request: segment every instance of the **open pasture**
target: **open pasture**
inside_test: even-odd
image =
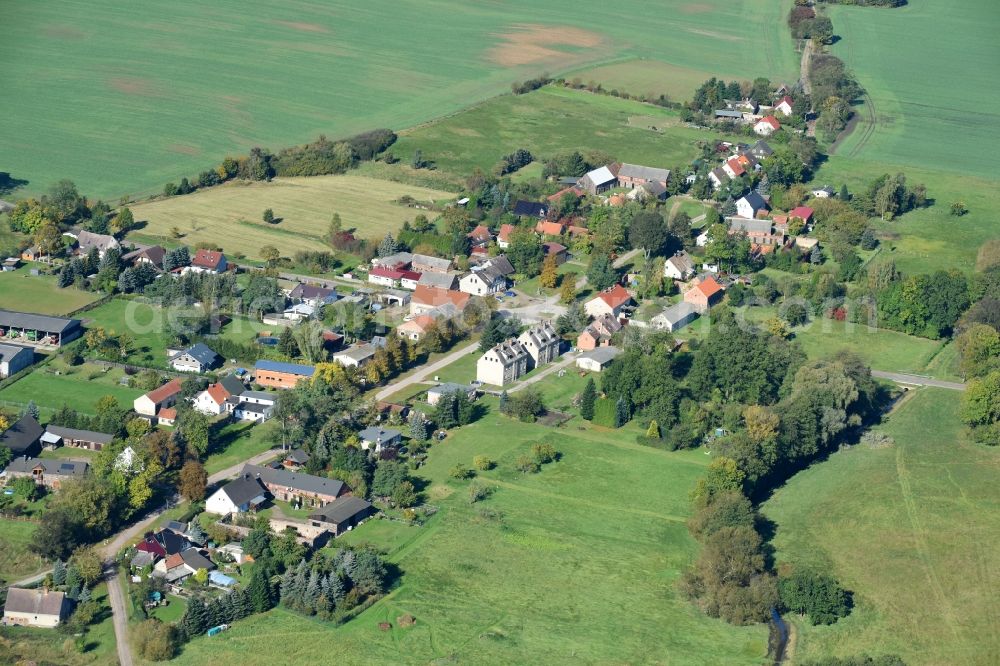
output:
[[[115,199],[124,193],[150,193],[219,162],[227,154],[245,153],[256,144],[276,149],[324,135],[338,138],[377,127],[405,128],[444,115],[508,90],[512,81],[624,59],[649,58],[686,67],[743,76],[794,77],[798,66],[784,19],[791,1],[665,0],[653,11],[618,11],[594,0],[513,0],[504,3],[404,0],[385,6],[335,0],[274,3],[180,0],[169,5],[17,0],[6,5],[0,35],[4,90],[13,91],[0,132],[0,145],[5,145],[3,170],[30,182],[25,191],[40,192],[60,178],[72,178],[89,195]]]
[[[32,276],[29,269],[40,265],[36,264],[28,264],[10,272],[0,272],[0,308],[4,309],[50,315],[65,315],[97,300],[100,295],[72,287],[58,288],[55,275],[44,275]],[[0,225],[5,225],[5,221],[0,220]]]
[[[576,419],[560,429],[516,422],[495,414],[496,400],[485,399],[491,411],[473,425],[456,430],[446,441],[433,445],[428,464],[419,471],[429,503],[442,509],[421,529],[383,521],[372,521],[348,535],[349,542],[367,542],[386,548],[403,573],[401,585],[359,617],[338,629],[279,609],[241,622],[220,637],[196,640],[185,647],[178,664],[206,663],[222,653],[247,664],[312,663],[335,649],[339,663],[427,663],[443,659],[464,663],[642,663],[665,661],[675,664],[742,664],[762,662],[767,649],[764,627],[738,628],[704,617],[677,593],[673,583],[694,555],[695,545],[687,533],[688,493],[709,460],[699,452],[669,453],[633,444],[631,435],[594,428]],[[474,456],[484,453],[498,462],[494,470],[480,473],[480,481],[494,487],[492,498],[474,505],[468,502],[468,483],[451,480],[447,471],[458,462],[470,467]],[[523,475],[514,469],[515,459],[540,440],[554,444],[564,457],[536,475]],[[415,627],[379,631],[378,622],[393,623],[406,612],[417,618]],[[562,391],[545,380],[542,393]],[[279,640],[284,646],[279,656],[270,648]]]
[[[862,445],[838,452],[794,477],[764,505],[764,515],[776,523],[776,563],[796,562],[832,574],[855,595],[853,614],[833,625],[814,627],[799,621],[793,655],[795,663],[832,656],[899,654],[907,664],[996,664],[1000,643],[996,629],[998,610],[997,573],[1000,563],[995,545],[1000,537],[1000,510],[995,481],[1000,452],[968,442],[956,417],[960,394],[938,388],[913,390],[878,429],[892,436],[896,443],[890,448],[870,449]]]

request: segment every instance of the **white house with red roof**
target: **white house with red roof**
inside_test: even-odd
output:
[[[501,224],[497,237],[497,245],[502,249],[506,249],[510,244],[510,239],[511,235],[516,229],[515,225],[509,224]]]
[[[770,115],[758,120],[753,129],[755,133],[761,136],[769,136],[782,127],[780,123],[774,116]]]
[[[585,304],[585,310],[588,316],[596,318],[609,314],[615,317],[619,317],[624,306],[632,302],[632,296],[625,288],[620,285],[616,285],[603,291]]]
[[[225,272],[229,266],[225,255],[221,252],[203,249],[199,249],[191,261],[191,265],[183,269],[183,272],[220,273]]]
[[[773,108],[777,112],[787,116],[792,115],[793,99],[789,96],[785,95]]]

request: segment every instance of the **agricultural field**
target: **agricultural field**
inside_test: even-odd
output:
[[[140,390],[130,388],[120,383],[125,373],[119,368],[108,369],[87,363],[77,366],[68,366],[59,358],[42,367],[37,368],[24,377],[0,390],[0,406],[20,407],[33,400],[39,407],[43,416],[59,409],[65,405],[84,414],[95,415],[95,403],[105,395],[114,396],[122,406],[130,406],[135,398],[144,393]]]
[[[584,85],[599,84],[606,90],[617,90],[635,96],[657,97],[664,94],[672,101],[685,101],[690,99],[697,88],[707,80],[713,77],[728,80],[737,80],[747,78],[736,74],[728,74],[726,69],[711,71],[705,69],[700,64],[694,67],[687,67],[661,61],[646,59],[636,59],[593,67],[567,73],[564,78],[574,82],[578,81]],[[731,66],[736,65],[736,61],[730,61],[727,65]]]
[[[354,228],[358,237],[381,238],[388,231],[396,232],[406,219],[412,220],[419,211],[396,202],[402,197],[409,196],[425,205],[455,200],[452,193],[354,175],[275,179],[271,182],[234,182],[188,195],[160,199],[134,206],[132,210],[140,227],[132,236],[138,241],[174,244],[181,242],[192,247],[201,241],[220,246],[228,253],[241,253],[249,257],[260,258],[260,248],[266,245],[277,247],[287,258],[299,250],[316,250],[329,249],[322,237],[327,233],[333,212],[340,213],[344,230]],[[269,224],[262,220],[263,211],[270,207],[280,222]],[[176,227],[182,236],[175,239],[170,232]]]
[[[908,183],[926,183],[929,197],[935,201],[931,207],[911,211],[892,221],[877,221],[875,225],[882,243],[879,257],[891,257],[901,271],[912,274],[940,270],[959,270],[968,273],[974,271],[978,250],[986,241],[1000,237],[1000,220],[994,214],[1000,204],[1000,180],[982,178],[981,174],[965,175],[913,166],[895,166],[882,162],[834,155],[819,169],[813,182],[817,184],[827,184],[837,189],[845,183],[851,191],[861,190],[882,174],[906,173]],[[950,205],[957,201],[965,202],[969,212],[960,218],[950,214]]]
[[[831,47],[831,52],[844,60],[868,93],[868,103],[860,109],[863,121],[836,151],[838,155],[902,165],[909,165],[971,175],[994,174],[991,149],[1000,128],[1000,91],[995,84],[1000,48],[994,36],[1000,28],[1000,14],[991,0],[969,0],[958,3],[936,0],[927,0],[891,10],[840,6],[827,7],[835,32],[843,38]]]
[[[539,160],[574,150],[604,152],[619,160],[666,167],[687,163],[698,154],[694,143],[707,137],[705,131],[683,126],[676,111],[648,104],[551,85],[525,95],[497,97],[461,112],[402,132],[391,151],[408,164],[416,150],[420,150],[424,159],[434,162],[438,170],[450,174],[459,182],[476,167],[488,171],[504,156],[519,148],[529,149]]]
[[[831,626],[814,627],[796,620],[797,635],[792,652],[795,662],[831,656],[898,654],[909,664],[996,664],[1000,646],[996,629],[999,556],[994,546],[1000,538],[1000,506],[995,488],[995,472],[1000,461],[1000,451],[977,446],[966,439],[956,415],[960,399],[957,392],[929,388],[912,391],[879,428],[896,440],[890,448],[872,449],[859,446],[838,452],[794,477],[763,506],[765,516],[776,523],[777,566],[791,560],[832,574],[855,595],[853,614]]]
[[[4,170],[30,182],[25,192],[38,193],[60,178],[72,178],[87,194],[116,200],[121,194],[160,192],[164,184],[216,164],[227,154],[245,153],[256,144],[276,149],[324,134],[337,138],[378,127],[405,128],[461,109],[470,104],[509,90],[510,83],[548,72],[555,74],[621,59],[648,58],[685,67],[743,76],[795,77],[799,65],[783,20],[792,1],[666,0],[637,19],[609,20],[606,5],[590,0],[513,0],[502,4],[401,0],[390,11],[344,0],[267,4],[248,12],[239,0],[173,2],[168,13],[153,5],[124,12],[118,2],[97,6],[65,0],[43,3],[16,0],[6,11],[0,30],[0,58],[5,64],[3,80],[6,89],[18,91],[16,113],[8,113],[0,130],[0,144],[6,146]],[[50,104],[52,97],[75,100],[72,105]],[[201,62],[212,65],[191,75]]]
[[[0,308],[5,309],[51,315],[65,315],[97,300],[100,295],[71,287],[61,289],[57,286],[56,277],[52,275],[44,275],[34,276],[30,275],[30,268],[38,266],[34,264],[28,264],[10,272],[0,272]],[[0,222],[0,226],[6,226],[6,222]]]
[[[195,640],[185,647],[178,664],[208,663],[223,653],[246,664],[313,663],[335,646],[340,663],[427,663],[444,658],[463,663],[651,662],[735,664],[762,663],[766,652],[765,627],[737,628],[704,616],[677,594],[673,584],[697,548],[687,533],[688,494],[709,459],[699,451],[669,453],[632,444],[638,426],[615,432],[583,425],[577,418],[560,429],[519,423],[495,414],[496,400],[484,399],[490,410],[479,422],[458,430],[431,450],[429,463],[418,471],[430,503],[441,510],[422,528],[375,520],[349,534],[348,541],[384,547],[403,574],[401,585],[356,619],[337,629],[279,609],[238,623],[219,638]],[[467,483],[451,480],[447,471],[458,462],[468,466],[478,454],[490,455],[499,465],[479,476],[495,490],[490,500],[469,504]],[[551,442],[564,456],[537,475],[524,476],[512,468],[516,458],[538,441]],[[540,383],[551,404],[562,406],[585,381],[573,372]],[[379,631],[378,622],[392,622],[407,612],[417,618],[415,627]],[[272,647],[279,640],[284,647],[277,663]]]

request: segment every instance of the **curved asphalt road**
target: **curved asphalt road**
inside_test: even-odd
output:
[[[965,383],[944,381],[922,376],[902,373],[879,371],[872,370],[871,375],[876,378],[890,380],[900,384],[920,386],[926,386],[951,390],[964,391],[966,387]]]

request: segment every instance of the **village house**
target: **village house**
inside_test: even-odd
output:
[[[227,410],[231,411],[236,419],[247,421],[262,422],[267,420],[272,416],[277,399],[275,394],[264,391],[245,390],[239,396],[231,396],[227,401]]]
[[[592,299],[586,302],[584,307],[588,316],[596,318],[606,314],[619,318],[624,307],[632,302],[632,296],[625,288],[620,285],[616,285],[603,291]]]
[[[458,276],[453,273],[423,272],[414,290],[418,287],[430,287],[448,290],[457,290],[458,282]]]
[[[214,367],[221,360],[217,353],[201,342],[196,344],[185,350],[172,356],[169,361],[172,368],[179,372],[188,372],[203,373]]]
[[[338,298],[336,290],[337,289],[299,283],[289,292],[288,296],[293,302],[305,304],[317,308],[329,304],[335,303]]]
[[[403,323],[396,328],[396,334],[400,337],[415,342],[421,340],[432,327],[437,319],[429,314],[421,314]]]
[[[147,264],[152,266],[158,270],[163,270],[165,256],[166,252],[165,248],[157,245],[149,246],[139,246],[137,245],[135,249],[123,255],[122,258],[123,263],[129,264],[135,266],[143,264]]]
[[[421,254],[413,254],[410,262],[412,271],[420,273],[434,273],[445,274],[451,269],[452,261],[446,258],[442,258]]]
[[[315,366],[265,360],[261,359],[255,362],[254,382],[263,387],[283,389],[292,388],[301,380],[311,378],[315,371]]]
[[[360,525],[363,521],[377,512],[371,503],[363,499],[349,495],[338,498],[308,516],[308,521],[311,526],[323,529],[335,537]]]
[[[225,272],[228,268],[228,263],[225,255],[221,252],[203,249],[198,249],[191,261],[190,266],[184,268],[182,272],[188,272],[211,273],[216,274]]]
[[[684,251],[678,251],[672,256],[665,260],[664,267],[664,277],[671,279],[683,281],[691,277],[695,272],[694,263],[690,255]]]
[[[206,500],[205,511],[212,514],[225,516],[237,513],[244,513],[264,503],[267,498],[267,489],[257,477],[243,474],[236,479],[227,483],[215,492]]]
[[[300,448],[294,448],[287,452],[282,459],[281,463],[284,468],[291,471],[299,471],[308,463],[310,456],[307,452]]]
[[[698,317],[698,309],[690,302],[686,301],[682,301],[667,308],[662,312],[651,319],[650,324],[654,329],[672,332],[679,330]]]
[[[812,196],[816,198],[829,198],[835,196],[836,192],[831,187],[827,186],[823,186],[823,187],[811,190]]]
[[[343,481],[296,472],[291,472],[282,468],[277,469],[249,464],[244,466],[240,476],[249,476],[258,479],[272,496],[281,501],[300,503],[309,506],[322,506],[343,495],[350,494],[351,490]]]
[[[113,440],[113,434],[69,428],[49,424],[41,438],[44,445],[54,447],[63,446],[71,448],[79,448],[98,451]]]
[[[222,378],[219,382],[211,384],[207,388],[196,395],[193,400],[193,408],[201,413],[212,416],[216,416],[227,412],[227,402],[232,398],[238,398],[246,389],[245,385],[235,377],[230,375]]]
[[[345,367],[351,367],[358,368],[362,367],[373,358],[379,346],[368,343],[361,343],[342,350],[333,355],[332,360]]]
[[[450,382],[446,382],[430,388],[427,392],[426,402],[432,406],[437,405],[441,398],[447,395],[465,392],[470,401],[475,399],[477,394],[477,387],[473,384],[459,384]]]
[[[612,346],[603,346],[595,349],[583,352],[577,358],[575,363],[577,367],[583,370],[600,373],[622,352],[619,348]]]
[[[394,429],[384,429],[380,427],[372,426],[362,429],[358,434],[362,449],[366,451],[373,449],[375,453],[379,453],[385,448],[398,448],[401,442],[401,432]]]
[[[30,366],[34,361],[34,352],[32,348],[23,346],[0,343],[0,379],[6,378]]]
[[[135,399],[133,403],[133,408],[136,413],[140,415],[153,418],[157,417],[159,411],[163,409],[172,407],[176,402],[181,390],[181,381],[178,379],[173,379],[162,386],[146,394]]]
[[[769,136],[782,127],[780,123],[774,116],[768,115],[756,122],[753,127],[755,133],[761,136]]]
[[[806,229],[813,222],[814,209],[807,206],[798,206],[789,211],[788,216],[789,220],[796,219],[801,219]]]
[[[472,247],[485,247],[492,241],[493,237],[488,227],[481,224],[475,227],[472,231],[467,234]]]
[[[736,202],[737,211],[738,217],[752,219],[757,217],[759,212],[768,210],[767,204],[763,197],[755,191],[750,191]]]
[[[403,278],[408,272],[405,270],[380,265],[370,269],[368,273],[368,282],[374,284],[391,288],[395,287],[399,287]]]
[[[103,258],[106,252],[111,249],[121,250],[121,246],[119,242],[114,236],[94,233],[82,229],[77,235],[77,254],[82,255],[87,255],[92,248],[96,248],[100,257]]]
[[[609,313],[596,317],[579,335],[576,342],[576,347],[581,350],[587,351],[604,346],[610,346],[612,336],[624,327],[615,316]]]
[[[577,183],[579,187],[593,195],[596,195],[618,186],[617,169],[617,165],[613,165],[603,166],[593,170],[584,175]]]
[[[529,367],[537,367],[556,360],[559,356],[560,338],[550,322],[546,321],[529,328],[519,335],[518,340],[523,348],[527,351],[531,359],[529,363]]]
[[[793,112],[793,99],[789,96],[785,95],[778,103],[774,105],[773,110],[786,116],[791,116]]]
[[[57,347],[76,339],[83,333],[82,325],[80,320],[4,310],[0,310],[0,337],[7,337],[7,343],[15,342],[20,344],[52,346]]]
[[[545,219],[548,215],[549,211],[549,207],[546,203],[533,202],[522,200],[518,200],[515,204],[512,210],[512,214],[519,217],[525,217],[539,219]]]
[[[773,155],[773,149],[762,139],[757,142],[752,146],[743,153],[749,155],[759,161],[763,160]]]
[[[563,264],[568,258],[568,248],[560,243],[552,242],[546,242],[542,244],[544,256],[546,258],[553,256],[557,265]]]
[[[84,461],[65,459],[43,459],[24,456],[14,458],[0,475],[8,485],[16,478],[31,478],[38,485],[54,490],[58,490],[64,481],[82,479],[86,475],[89,469],[88,463]]]
[[[514,225],[510,224],[501,224],[497,237],[497,244],[499,248],[504,249],[509,248],[511,235],[518,228]]]
[[[498,386],[503,386],[514,381],[528,371],[528,365],[531,357],[528,351],[518,340],[512,338],[498,344],[483,354],[477,362],[477,381]]]
[[[666,188],[671,170],[666,169],[636,165],[627,163],[622,163],[618,170],[617,175],[620,186],[631,189],[645,185],[654,183]]]
[[[535,230],[536,233],[542,236],[558,237],[565,233],[565,227],[561,222],[545,220],[541,220],[536,223]]]
[[[728,218],[729,230],[730,235],[744,233],[752,243],[762,246],[779,246],[784,244],[785,236],[783,232],[773,227],[772,220],[765,219]]]
[[[702,314],[710,309],[710,307],[720,301],[723,295],[723,289],[715,279],[709,276],[702,280],[695,286],[687,291],[684,295],[683,300],[692,305],[699,314]]]
[[[508,284],[506,276],[514,271],[505,257],[501,256],[492,259],[477,270],[470,272],[459,280],[460,291],[469,294],[483,296],[502,292],[507,289]],[[509,271],[505,270],[509,267]]]
[[[51,591],[47,588],[31,589],[11,587],[7,590],[6,602],[4,606],[3,620],[4,626],[26,626],[44,628],[54,628],[58,626],[69,617],[71,610],[71,603],[63,592]]]
[[[309,303],[295,303],[283,311],[281,315],[283,319],[295,322],[300,322],[306,319],[313,318],[316,314],[317,308]]]
[[[36,456],[41,452],[40,439],[44,432],[41,426],[35,418],[29,414],[24,414],[6,430],[0,436],[0,445],[10,450],[13,457]]]
[[[709,172],[708,178],[714,189],[718,189],[722,187],[722,185],[730,180],[730,177],[726,171],[721,167],[717,167]]]

